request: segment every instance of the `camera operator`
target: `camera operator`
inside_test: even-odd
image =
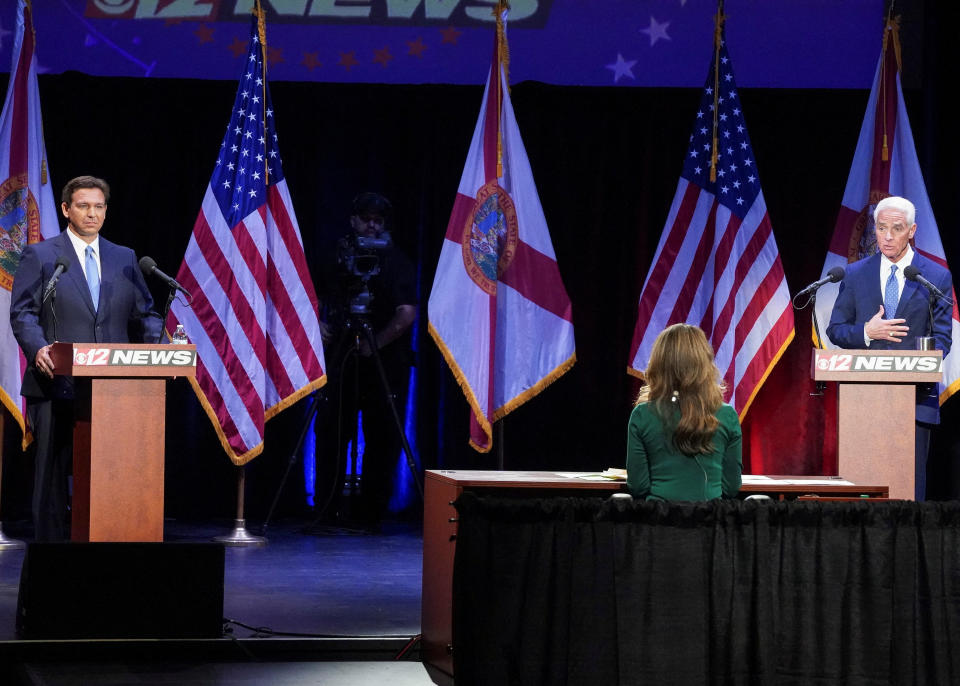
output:
[[[335,420],[327,423],[340,438],[336,455],[320,453],[317,474],[332,477],[333,462],[337,465],[336,489],[339,496],[350,458],[346,444],[353,436],[357,410],[361,411],[364,441],[359,500],[353,503],[353,511],[347,512],[351,504],[341,500],[337,509],[340,518],[368,529],[378,529],[388,507],[396,465],[402,451],[402,443],[371,348],[362,327],[368,324],[386,375],[393,401],[403,423],[409,374],[412,363],[411,328],[417,316],[416,277],[414,266],[394,245],[386,228],[392,212],[390,201],[378,193],[364,192],[354,198],[350,219],[351,233],[340,240],[338,250],[338,280],[335,297],[329,304],[326,323],[329,338],[341,341],[334,349],[334,358],[329,369],[336,394],[330,397],[339,404],[340,428],[338,433]]]

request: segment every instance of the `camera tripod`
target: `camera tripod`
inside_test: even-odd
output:
[[[421,501],[424,497],[422,484],[400,418],[376,342],[368,320],[365,315],[356,314],[349,317],[344,331],[334,349],[333,364],[329,369],[335,369],[339,372],[331,377],[331,383],[312,394],[311,404],[304,418],[299,437],[289,457],[287,466],[261,529],[261,535],[265,536],[274,511],[307,433],[323,402],[328,401],[327,391],[334,385],[339,386],[339,396],[337,404],[337,423],[336,462],[329,492],[313,521],[302,530],[306,533],[316,533],[320,520],[336,497],[336,492],[340,487],[340,457],[346,445],[341,434],[343,423],[343,371],[351,357],[354,362],[353,389],[354,407],[359,406],[359,348],[361,337],[367,342],[375,363],[380,383],[398,433],[408,467]],[[351,441],[351,465],[349,471],[344,458],[344,487],[354,497],[363,483],[357,481],[358,441],[357,418],[353,418]]]
[[[357,469],[359,454],[357,421],[355,415],[350,418],[350,429],[347,436],[342,435],[344,424],[344,407],[349,406],[352,410],[360,405],[361,391],[360,386],[361,342],[366,341],[375,368],[377,380],[398,437],[411,476],[422,502],[423,488],[403,426],[375,336],[365,312],[351,312],[345,323],[344,331],[334,349],[333,361],[337,374],[331,385],[338,388],[336,460],[331,489],[313,522],[305,529],[314,530],[335,498],[340,487],[340,473],[344,474],[343,494],[352,501],[364,487],[363,475],[358,478]],[[348,384],[352,384],[351,393],[353,403],[345,403],[344,397]],[[346,373],[350,361],[354,365],[352,375]],[[349,439],[349,454],[344,454]]]

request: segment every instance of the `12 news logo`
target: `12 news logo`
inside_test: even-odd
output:
[[[925,372],[939,372],[942,364],[942,357],[930,355],[899,355],[895,353],[887,355],[863,355],[844,353],[825,354],[821,353],[817,357],[816,366],[822,370],[837,371],[868,372],[879,371],[900,372],[904,371]]]
[[[73,364],[80,366],[196,366],[196,350],[170,349],[136,349],[74,348]]]

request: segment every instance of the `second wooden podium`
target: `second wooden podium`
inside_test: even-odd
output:
[[[912,500],[915,496],[915,445],[916,383],[935,383],[941,380],[942,352],[938,350],[924,351],[898,350],[861,350],[813,349],[812,376],[817,381],[839,381],[838,416],[838,474],[856,483],[888,484],[890,498]]]
[[[75,417],[73,445],[72,541],[133,541],[158,542],[163,540],[165,415],[165,394],[167,377],[195,377],[196,351],[195,345],[56,343],[51,350],[55,374],[73,376],[75,388]]]

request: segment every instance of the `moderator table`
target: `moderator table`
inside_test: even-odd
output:
[[[523,497],[573,496],[582,497],[605,497],[626,490],[625,482],[607,479],[588,479],[584,473],[533,471],[428,470],[425,474],[422,599],[422,652],[424,661],[449,674],[453,675],[452,640],[452,581],[457,529],[457,513],[452,504],[465,490],[478,491],[484,495],[511,495]],[[822,476],[767,476],[751,478],[745,475],[746,481],[740,491],[742,497],[755,494],[767,495],[778,500],[818,498],[845,499],[887,499],[889,491],[887,486],[854,484],[838,477]]]

